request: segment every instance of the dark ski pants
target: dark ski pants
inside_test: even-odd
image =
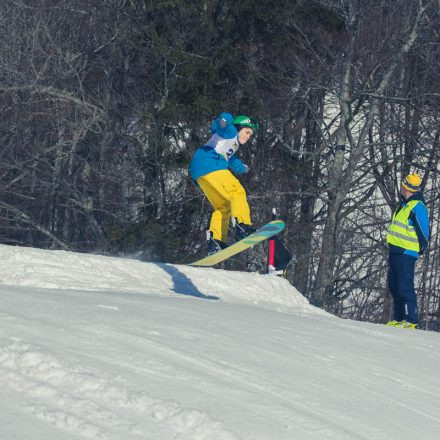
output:
[[[393,318],[397,321],[405,320],[409,322],[417,324],[418,320],[417,299],[414,287],[414,277],[416,258],[403,254],[397,254],[389,253],[388,286],[393,299],[394,314]]]

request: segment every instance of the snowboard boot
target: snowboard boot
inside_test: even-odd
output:
[[[207,240],[206,245],[206,250],[207,256],[211,255],[229,246],[225,243],[219,240],[214,239],[212,231],[208,230],[206,233]]]
[[[238,222],[236,218],[234,218],[233,225],[234,225],[235,235],[236,240],[239,241],[253,233],[256,232],[256,228],[255,228],[251,225],[242,223],[238,223]]]
[[[417,329],[417,324],[412,323],[404,320],[403,321],[399,321],[393,320],[385,324],[387,326],[399,328],[404,328],[413,330]]]
[[[415,324],[404,320],[402,321],[401,321],[399,326],[397,327],[404,328],[414,330],[417,328],[417,324]]]

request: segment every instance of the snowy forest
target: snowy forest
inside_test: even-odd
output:
[[[342,317],[382,323],[390,318],[391,299],[386,287],[387,265],[386,231],[398,199],[401,177],[410,172],[419,172],[433,230],[429,248],[417,264],[416,282],[420,311],[420,328],[439,331],[440,309],[439,218],[440,60],[440,0],[197,0],[0,0],[0,243],[113,255],[136,255],[146,261],[187,264],[203,254],[211,206],[190,178],[187,170],[193,152],[209,138],[209,124],[221,111],[254,116],[262,126],[253,140],[238,151],[242,161],[250,166],[250,172],[240,179],[246,189],[254,225],[261,225],[270,220],[274,206],[287,225],[281,239],[294,257],[288,267],[287,278],[311,303]],[[264,269],[267,251],[261,246],[223,264],[226,270],[258,271]]]

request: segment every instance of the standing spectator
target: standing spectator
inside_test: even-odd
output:
[[[418,321],[417,297],[414,286],[415,265],[418,258],[427,248],[429,236],[429,227],[428,210],[423,195],[419,192],[421,179],[418,174],[409,174],[402,180],[400,192],[401,198],[399,205],[393,214],[387,237],[387,242],[389,246],[389,257],[388,286],[393,299],[393,320],[386,324],[390,326],[416,329]]]

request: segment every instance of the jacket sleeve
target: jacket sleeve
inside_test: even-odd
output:
[[[239,174],[246,172],[246,167],[240,159],[234,153],[229,159],[228,164],[228,168],[232,169],[235,172]]]
[[[235,137],[237,135],[237,131],[233,123],[234,118],[232,114],[226,112],[222,112],[211,124],[211,134],[217,134],[222,137],[228,139]]]
[[[411,212],[410,217],[413,222],[415,229],[419,242],[422,254],[426,250],[428,243],[430,231],[429,230],[429,222],[428,211],[424,203],[418,203]]]

